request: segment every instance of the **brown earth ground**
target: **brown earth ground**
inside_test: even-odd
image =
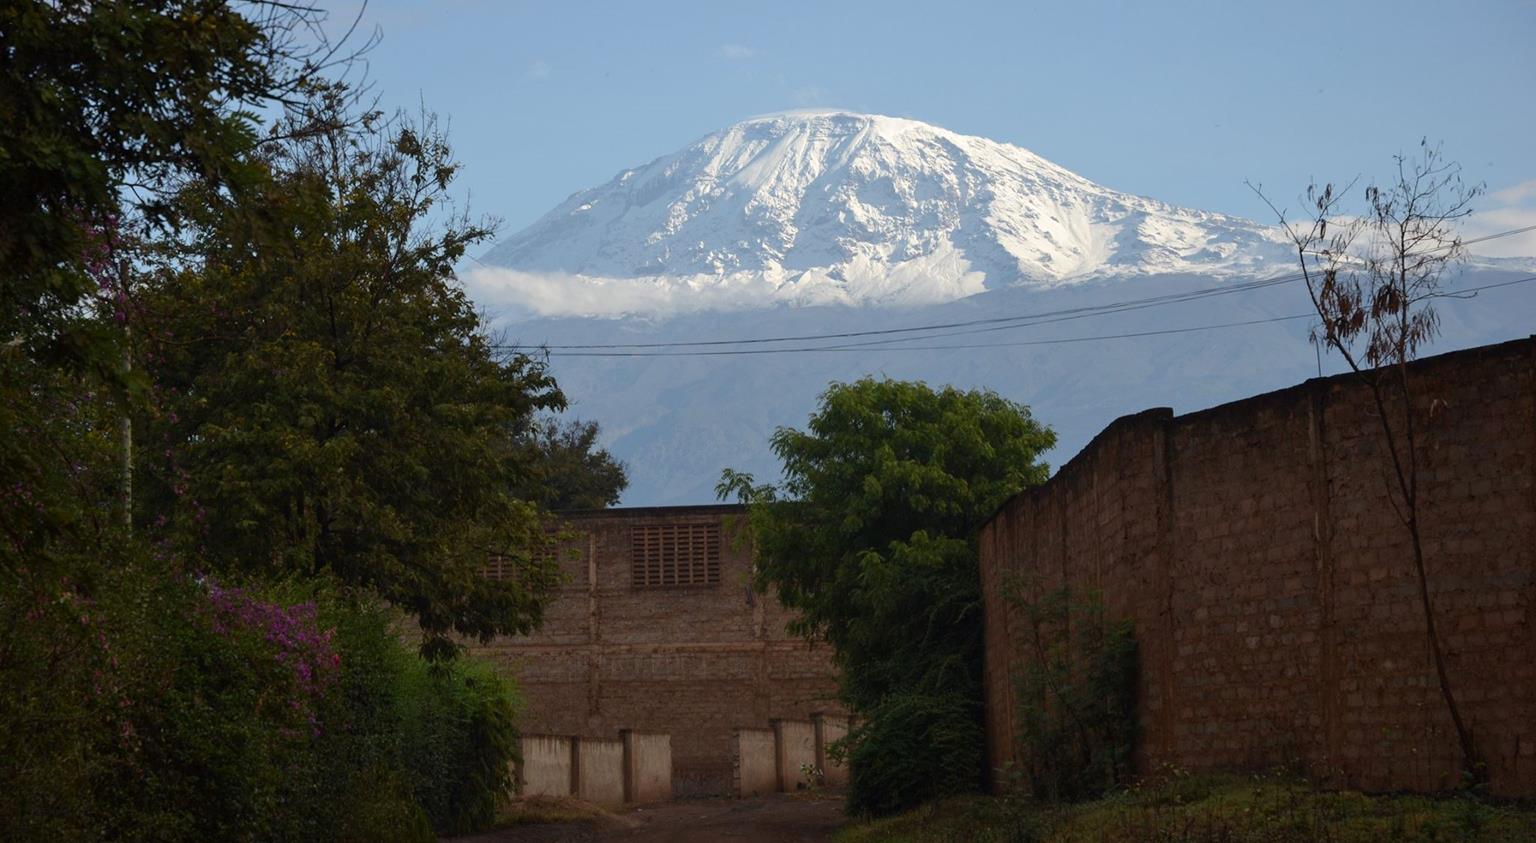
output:
[[[817,843],[828,840],[844,822],[841,794],[832,793],[784,794],[759,798],[691,800],[630,808],[616,813],[572,821],[515,825],[472,836],[455,838],[453,843],[606,843],[613,840],[628,843],[711,843],[716,840],[737,843]]]

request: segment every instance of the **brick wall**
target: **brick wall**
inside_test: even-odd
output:
[[[1112,616],[1132,619],[1142,654],[1138,764],[1144,770],[1169,762],[1194,770],[1296,767],[1338,784],[1369,789],[1441,789],[1457,783],[1459,748],[1430,660],[1407,533],[1394,513],[1379,423],[1367,389],[1349,377],[1333,377],[1179,417],[1163,408],[1116,420],[1043,486],[1011,499],[981,531],[981,561],[986,604],[988,757],[995,770],[1015,758],[1013,680],[1019,664],[1020,618],[1003,594],[1006,580],[1023,572],[1049,588],[1063,583],[1099,589]],[[1422,528],[1436,614],[1453,685],[1498,794],[1536,796],[1536,447],[1536,340],[1524,340],[1427,358],[1411,366],[1420,436]]]
[[[784,632],[790,615],[769,596],[754,595],[748,587],[751,550],[740,538],[744,511],[736,505],[617,509],[567,514],[566,521],[577,537],[561,561],[568,579],[549,609],[543,627],[531,636],[499,639],[474,649],[477,655],[499,662],[517,677],[527,703],[520,725],[529,732],[609,738],[621,728],[671,734],[675,787],[680,795],[730,792],[733,783],[732,754],[734,729],[765,728],[775,718],[809,719],[813,712],[835,710],[836,682],[828,651]],[[633,528],[659,524],[720,525],[722,552],[718,585],[636,589],[631,582],[631,544]]]

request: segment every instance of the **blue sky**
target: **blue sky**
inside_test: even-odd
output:
[[[1453,3],[1397,2],[1181,3],[1161,2],[974,3],[850,2],[511,2],[372,0],[363,14],[363,28],[378,27],[383,40],[368,56],[369,76],[384,107],[425,105],[451,120],[451,137],[465,168],[457,192],[470,195],[473,210],[502,217],[504,235],[519,230],[566,197],[749,115],[819,105],[908,117],[1026,147],[1103,185],[1179,204],[1270,221],[1268,212],[1243,184],[1251,178],[1282,199],[1294,198],[1309,180],[1385,173],[1392,154],[1427,136],[1463,165],[1470,180],[1487,182],[1483,231],[1536,222],[1536,1],[1519,0]],[[344,28],[358,4],[334,3],[332,28]],[[1499,243],[1509,253],[1536,254],[1536,237]]]

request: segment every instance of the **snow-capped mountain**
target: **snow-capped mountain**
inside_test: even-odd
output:
[[[771,304],[931,304],[1016,285],[1053,286],[1089,278],[1150,274],[1251,275],[1291,259],[1282,231],[1247,220],[1175,206],[1102,187],[1020,147],[952,132],[920,121],[839,111],[807,111],[750,118],[639,168],[624,171],[602,186],[576,193],[531,226],[504,241],[482,259],[494,269],[474,270],[471,284],[540,315],[609,315],[751,308]]]
[[[1233,282],[1294,276],[1294,256],[1282,231],[1250,221],[1178,207],[1104,188],[1018,147],[965,136],[911,120],[838,112],[808,112],[749,119],[572,198],[500,245],[461,278],[512,343],[550,347],[550,366],[579,416],[601,423],[605,446],[630,466],[626,505],[710,502],[722,468],[728,466],[770,481],[780,470],[767,442],[778,425],[803,426],[827,383],[874,375],[991,390],[1026,404],[1060,435],[1049,462],[1061,464],[1118,415],[1169,405],[1182,412],[1282,387],[1339,366],[1307,343],[1311,303],[1298,281],[1244,289]],[[1475,297],[1443,299],[1441,350],[1526,336],[1534,322],[1536,286],[1506,284],[1536,270],[1524,259],[1472,261],[1446,281],[1453,290],[1496,284]]]

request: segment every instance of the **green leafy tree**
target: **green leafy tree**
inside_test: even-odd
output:
[[[261,159],[271,176],[261,190],[235,197],[199,186],[180,197],[190,234],[138,297],[145,309],[144,356],[164,408],[146,433],[147,511],[175,511],[172,534],[216,571],[261,574],[333,575],[348,585],[366,587],[415,617],[425,633],[424,652],[438,656],[452,651],[451,634],[487,637],[533,629],[558,575],[555,565],[537,551],[545,540],[538,506],[512,494],[534,471],[525,446],[539,412],[563,409],[565,399],[539,360],[496,352],[451,269],[467,247],[487,237],[491,229],[447,207],[447,190],[459,166],[431,118],[382,122],[377,114],[365,116],[363,133],[334,128],[269,145]],[[524,559],[518,577],[491,581],[478,573],[491,552]],[[336,113],[345,105],[330,95],[315,111]]]
[[[256,172],[247,161],[257,140],[250,109],[282,101],[318,84],[323,70],[347,59],[325,40],[322,13],[287,3],[198,0],[100,4],[81,0],[19,0],[0,5],[0,432],[0,472],[8,487],[0,499],[0,571],[15,578],[0,597],[0,625],[31,609],[8,599],[33,587],[54,590],[64,578],[80,588],[117,548],[121,518],[106,517],[121,494],[121,424],[129,399],[142,399],[142,381],[125,373],[121,269],[127,229],[172,232],[176,221],[165,200],[174,185],[201,180],[212,190],[242,185]]]
[[[118,699],[110,696],[128,669],[121,653],[105,649],[112,636],[101,605],[119,575],[142,576],[142,566],[158,564],[121,526],[121,423],[128,400],[143,397],[122,370],[124,333],[107,270],[120,231],[130,225],[169,232],[175,225],[163,203],[167,189],[188,179],[235,187],[251,173],[244,161],[257,139],[248,109],[280,101],[314,82],[332,59],[345,60],[324,44],[321,14],[291,4],[200,0],[104,3],[81,0],[14,0],[0,5],[0,478],[0,755],[8,759],[0,768],[0,836],[9,839],[82,839],[93,833],[87,809],[102,745],[117,740]]]
[[[83,267],[101,229],[132,213],[158,225],[172,222],[167,192],[189,178],[226,186],[241,183],[252,174],[246,158],[257,140],[253,110],[295,99],[329,67],[347,59],[325,40],[323,12],[290,3],[216,0],[163,0],[101,3],[84,0],[17,0],[0,5],[0,276],[0,342],[14,343],[51,359],[75,360],[102,342],[74,309],[95,287]]]
[[[867,379],[825,390],[806,430],[779,428],[771,443],[783,466],[783,483],[757,486],[752,477],[727,470],[717,491],[723,499],[734,494],[749,503],[759,588],[774,590],[782,604],[798,612],[794,630],[831,644],[840,670],[842,700],[863,719],[850,741],[852,781],[848,807],[855,812],[886,813],[944,793],[975,788],[981,774],[981,664],[982,630],[976,530],[1007,498],[1046,479],[1048,470],[1038,457],[1055,443],[1054,433],[1034,420],[1027,408],[988,391],[935,390],[922,383]]]
[[[322,11],[279,2],[21,0],[0,6],[0,473],[0,758],[0,837],[7,840],[416,839],[484,824],[505,784],[514,738],[512,692],[480,665],[428,665],[406,651],[367,588],[350,588],[330,618],[314,618],[312,604],[236,598],[200,557],[175,553],[171,535],[198,539],[236,511],[217,512],[196,495],[195,458],[224,431],[208,427],[177,440],[181,416],[227,385],[164,376],[201,352],[254,355],[269,351],[261,324],[216,321],[224,315],[276,317],[281,310],[247,307],[263,296],[251,274],[228,291],[250,299],[178,300],[190,308],[186,320],[152,308],[177,281],[252,270],[228,244],[260,249],[285,242],[273,233],[295,223],[290,240],[319,231],[316,197],[283,161],[284,140],[324,128],[340,138],[335,110],[287,122],[277,134],[258,134],[254,110],[283,102],[303,109],[318,90],[345,97],[320,75],[342,57],[324,39]],[[473,354],[459,369],[444,365],[446,414],[455,396],[501,393],[462,385],[494,369],[496,383],[523,385],[521,420],[559,395],[531,360],[481,365]],[[135,501],[139,529],[123,529],[128,487],[123,436],[130,411],[150,494]],[[255,414],[314,399],[307,393],[249,400]],[[329,593],[332,576],[294,577],[283,586]],[[334,625],[378,619],[330,649]],[[497,427],[498,442],[518,443],[521,421]],[[452,597],[476,610],[505,597]],[[388,656],[371,674],[367,650]]]
[[[598,444],[599,428],[596,422],[579,420],[564,422],[550,417],[537,423],[526,440],[534,472],[518,491],[519,496],[536,502],[551,511],[604,508],[616,504],[628,482],[626,467]]]

